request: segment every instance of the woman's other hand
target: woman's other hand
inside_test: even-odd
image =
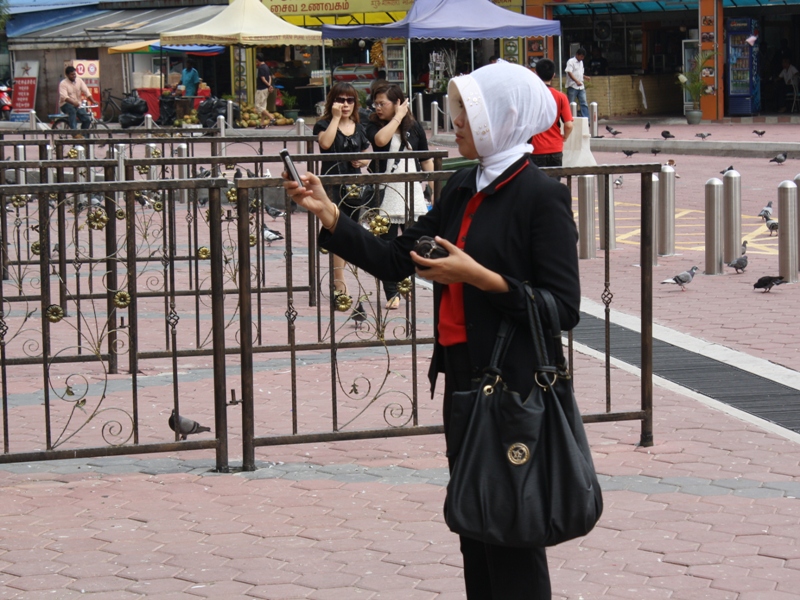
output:
[[[501,276],[476,262],[473,258],[453,244],[437,235],[434,240],[450,254],[446,258],[427,259],[412,251],[411,258],[417,265],[416,274],[421,277],[445,285],[460,283],[466,283],[484,291],[495,292],[505,292],[509,290],[506,280]]]
[[[366,167],[371,163],[371,159],[366,159],[368,160],[357,160],[351,161],[351,165],[355,168],[361,168]]]
[[[395,109],[395,117],[400,121],[402,121],[404,117],[408,114],[409,110],[409,100],[407,97],[403,102],[397,101]]]
[[[284,187],[292,200],[319,218],[323,227],[330,229],[335,226],[338,215],[338,208],[328,197],[318,177],[312,173],[301,174],[301,184],[289,179],[288,174],[284,171],[281,176],[285,179]]]

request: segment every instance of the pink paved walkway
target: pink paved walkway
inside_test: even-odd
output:
[[[446,600],[465,597],[457,541],[444,525],[441,512],[447,473],[442,438],[429,437],[299,445],[258,450],[259,469],[255,473],[218,475],[209,472],[214,457],[207,451],[168,456],[0,465],[0,598],[151,598],[384,599]],[[797,598],[800,581],[800,437],[779,435],[708,407],[677,391],[655,387],[655,446],[637,448],[638,430],[633,423],[590,424],[587,428],[605,493],[606,509],[599,526],[587,537],[549,550],[555,599],[786,600]],[[655,322],[797,370],[797,286],[783,286],[766,295],[752,290],[752,282],[777,268],[776,248],[753,218],[781,179],[791,179],[799,169],[737,159],[733,163],[742,174],[744,229],[751,237],[750,266],[744,275],[698,276],[686,293],[655,283]],[[703,260],[697,231],[705,181],[731,162],[711,157],[672,157],[678,162],[677,207],[681,215],[681,256],[662,258],[653,275],[656,282]],[[614,307],[626,314],[638,314],[638,249],[635,245],[637,186],[627,182],[617,191],[618,217],[633,219],[618,234],[631,233],[613,254]],[[603,366],[597,359],[576,354],[576,392],[585,411],[598,411],[604,393]],[[614,409],[637,408],[640,380],[626,370],[613,369]],[[602,288],[602,260],[581,263],[585,296],[597,302]],[[308,395],[329,393],[323,369],[309,364]],[[439,404],[422,396],[426,419],[436,419]],[[621,162],[622,155],[598,156],[598,162]],[[236,437],[230,452],[237,457]]]

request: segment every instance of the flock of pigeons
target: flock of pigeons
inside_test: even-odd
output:
[[[785,151],[772,158],[769,162],[774,162],[780,165],[787,161],[788,155]],[[616,129],[610,125],[606,125],[605,130],[615,138],[623,132]],[[661,132],[661,136],[665,141],[677,138],[670,131],[665,130]],[[694,135],[704,141],[713,134],[707,133],[700,132]],[[635,150],[622,150],[623,154],[628,158],[639,152]],[[752,130],[760,138],[767,132],[764,130]],[[650,150],[654,156],[658,155],[662,150],[658,148],[654,148]],[[651,127],[649,120],[645,125],[645,131],[649,131]]]
[[[685,291],[685,286],[691,283],[699,267],[693,266],[690,270],[682,272],[669,279],[662,281],[661,284],[674,284],[680,286],[681,291]],[[759,278],[754,285],[754,289],[761,289],[765,292],[769,292],[775,286],[786,283],[783,276],[764,276]],[[731,262],[727,266],[734,269],[736,274],[744,273],[748,265],[748,259],[747,250],[748,240],[743,240],[741,248],[741,253],[740,257]],[[777,231],[778,227],[778,221],[772,218],[772,201],[769,201],[765,207],[757,215],[765,220],[771,236],[773,231]],[[731,167],[725,171],[732,169]]]

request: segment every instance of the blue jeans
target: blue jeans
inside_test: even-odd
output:
[[[570,87],[567,88],[567,93],[570,103],[574,102],[577,96],[578,100],[580,115],[574,115],[589,118],[589,113],[585,88],[580,90]]]
[[[77,129],[77,120],[81,120],[81,129],[89,129],[91,122],[91,118],[87,110],[84,107],[78,108],[69,103],[64,103],[61,107],[62,112],[67,115],[70,129]]]

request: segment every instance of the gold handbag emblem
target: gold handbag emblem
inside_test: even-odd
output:
[[[526,463],[530,460],[530,450],[525,444],[519,443],[515,443],[510,446],[507,452],[507,455],[510,462],[515,465],[522,465]]]

